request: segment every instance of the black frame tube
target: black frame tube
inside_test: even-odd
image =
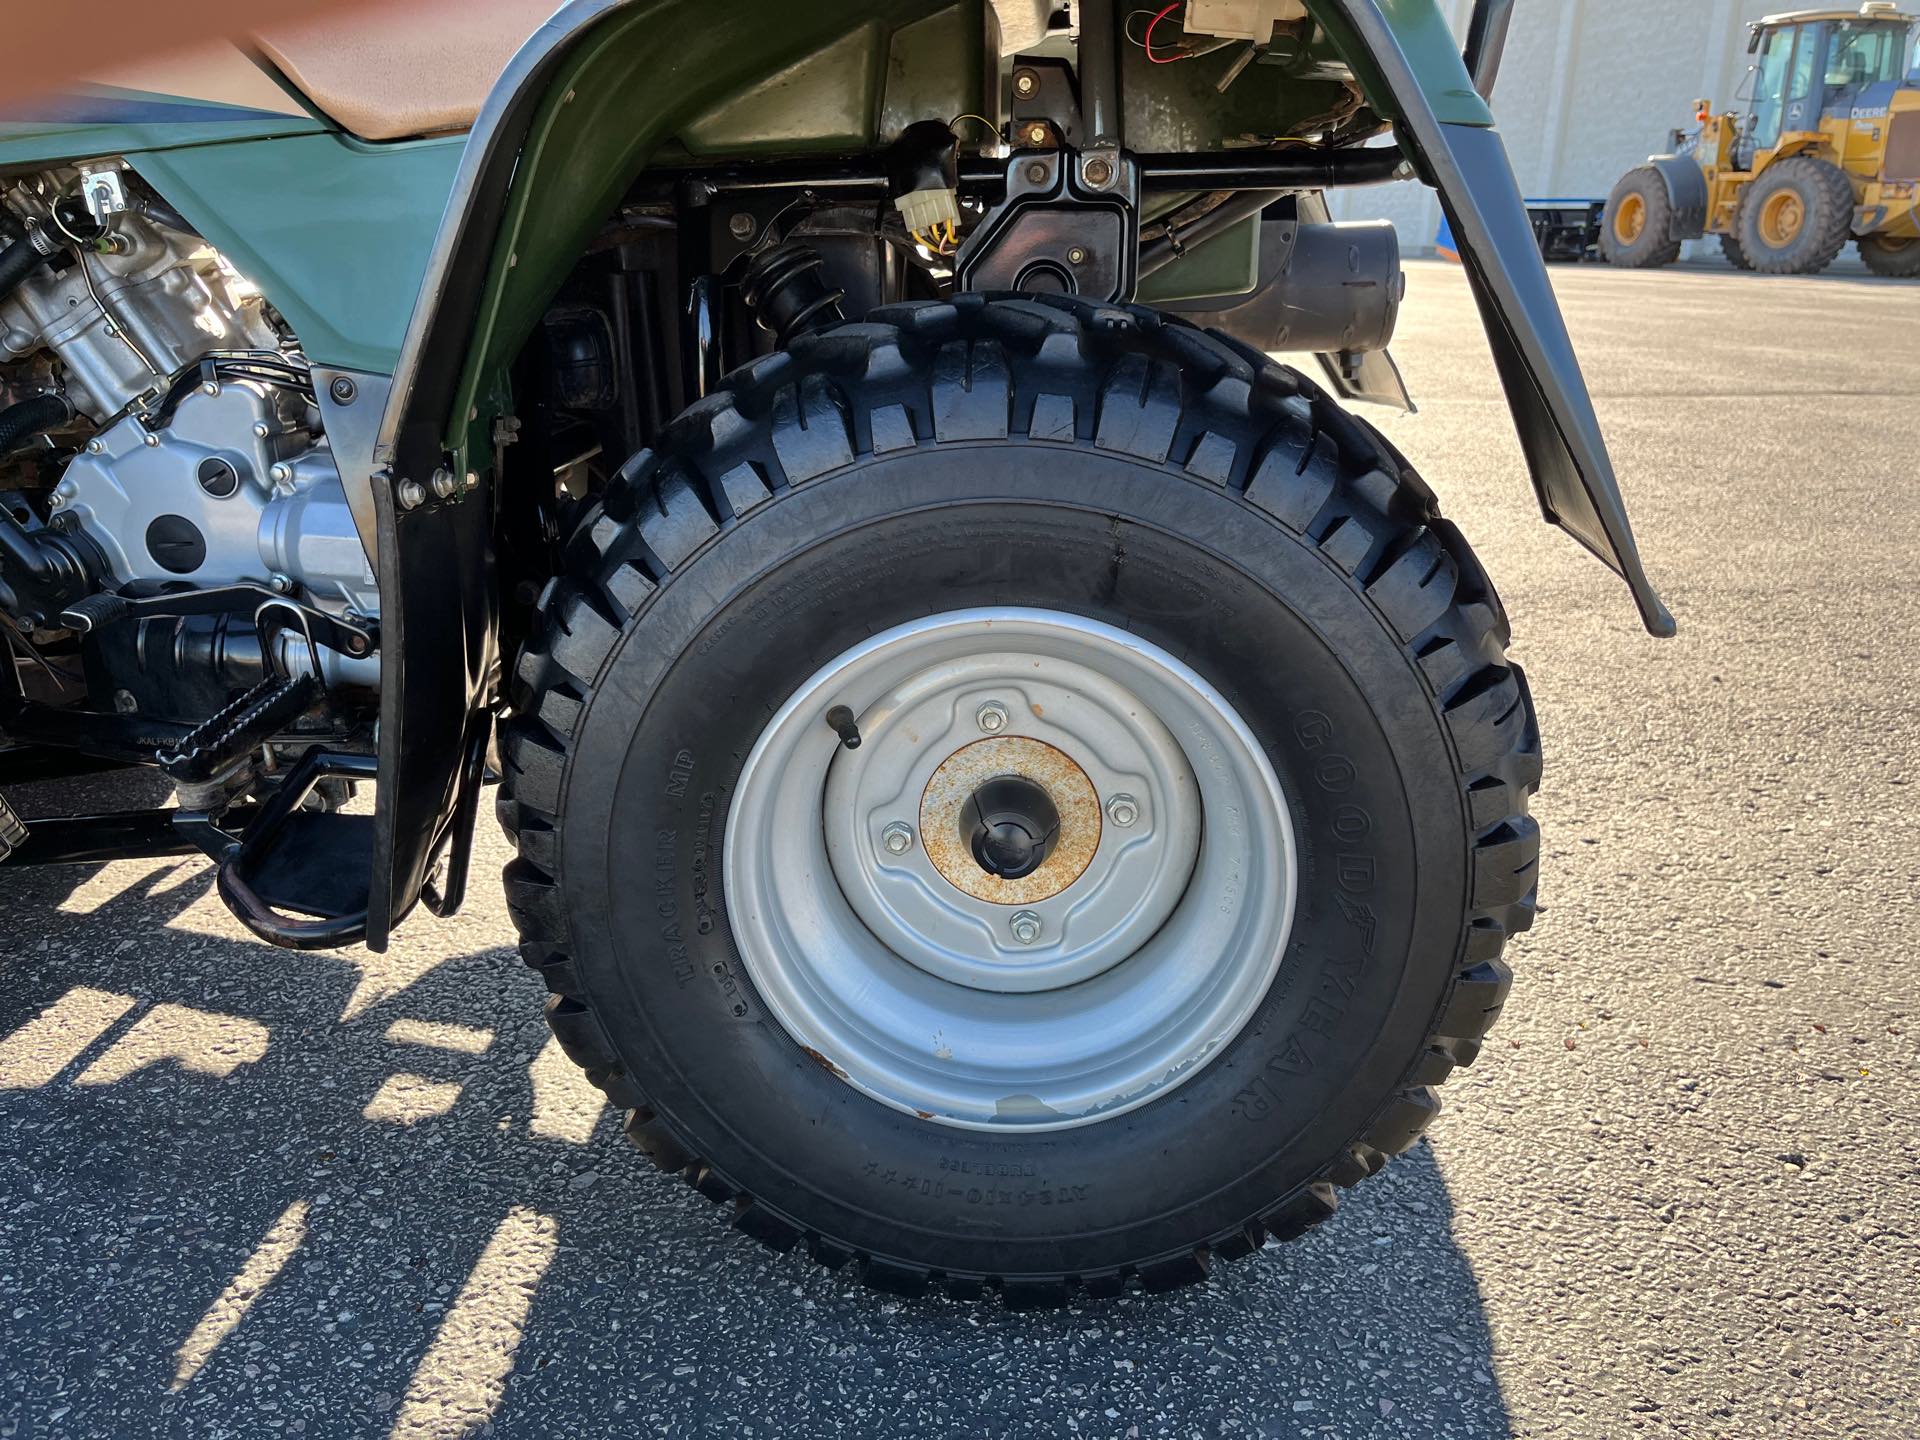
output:
[[[205,846],[177,822],[191,818],[193,813],[171,808],[25,820],[28,836],[0,866],[0,870],[21,866],[106,863],[121,860],[163,858],[205,854]],[[258,807],[245,805],[230,807],[220,818],[220,825],[240,831],[257,819]]]
[[[1099,148],[1120,146],[1123,141],[1118,9],[1113,0],[1081,0],[1079,7],[1080,30],[1077,61],[1082,117],[1089,146]]]

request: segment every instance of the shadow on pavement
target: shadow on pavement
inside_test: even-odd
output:
[[[282,953],[224,938],[198,862],[7,875],[0,886],[0,1206],[0,1436],[264,1435],[425,1436],[668,1433],[730,1435],[1509,1435],[1477,1284],[1451,1237],[1451,1203],[1425,1144],[1348,1197],[1339,1218],[1301,1242],[1219,1270],[1206,1288],[1034,1316],[942,1300],[890,1301],[793,1256],[772,1256],[727,1226],[725,1213],[631,1153],[594,1093],[552,1064],[537,982],[505,947],[399,966],[358,952]]]

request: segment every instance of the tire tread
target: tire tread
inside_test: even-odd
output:
[[[867,322],[800,339],[789,351],[752,363],[673,423],[655,451],[635,456],[569,548],[575,567],[543,595],[534,633],[514,666],[498,809],[520,852],[505,871],[508,902],[525,958],[551,989],[546,1017],[562,1047],[625,1112],[627,1137],[659,1166],[734,1209],[734,1225],[777,1251],[800,1248],[831,1269],[854,1264],[864,1285],[897,1295],[998,1293],[1010,1308],[1044,1308],[1139,1288],[1168,1291],[1206,1279],[1210,1266],[1301,1235],[1336,1213],[1339,1189],[1358,1183],[1416,1142],[1440,1107],[1432,1086],[1475,1057],[1512,984],[1500,950],[1532,921],[1540,835],[1526,808],[1540,775],[1539,732],[1522,671],[1506,659],[1508,622],[1484,570],[1412,469],[1373,428],[1342,410],[1299,374],[1153,311],[1045,299],[993,302],[966,297],[876,310]],[[1087,442],[1166,469],[1170,482],[1228,488],[1273,523],[1307,540],[1372,605],[1423,676],[1455,751],[1463,806],[1470,818],[1471,880],[1453,977],[1399,1087],[1318,1177],[1201,1245],[1103,1272],[1059,1276],[944,1274],[888,1256],[856,1252],[757,1201],[712,1168],[627,1075],[571,960],[566,914],[555,875],[571,731],[612,651],[681,568],[745,513],[866,454],[930,443],[1015,437],[1017,443]]]

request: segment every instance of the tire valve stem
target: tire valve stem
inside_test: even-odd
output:
[[[835,730],[845,748],[851,750],[859,748],[862,739],[853,713],[847,706],[837,705],[827,711],[825,717],[827,724]]]

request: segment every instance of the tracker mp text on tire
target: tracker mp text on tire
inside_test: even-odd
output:
[[[519,851],[505,878],[525,957],[549,984],[548,1018],[565,1049],[619,1106],[637,1146],[729,1209],[737,1227],[896,1292],[997,1290],[1015,1307],[1179,1285],[1332,1214],[1338,1194],[1414,1143],[1439,1108],[1432,1086],[1475,1057],[1511,983],[1501,949],[1534,913],[1539,732],[1496,595],[1463,540],[1398,454],[1291,370],[1150,310],[971,296],[881,310],[741,369],[632,462],[580,529],[513,676],[499,812]]]

